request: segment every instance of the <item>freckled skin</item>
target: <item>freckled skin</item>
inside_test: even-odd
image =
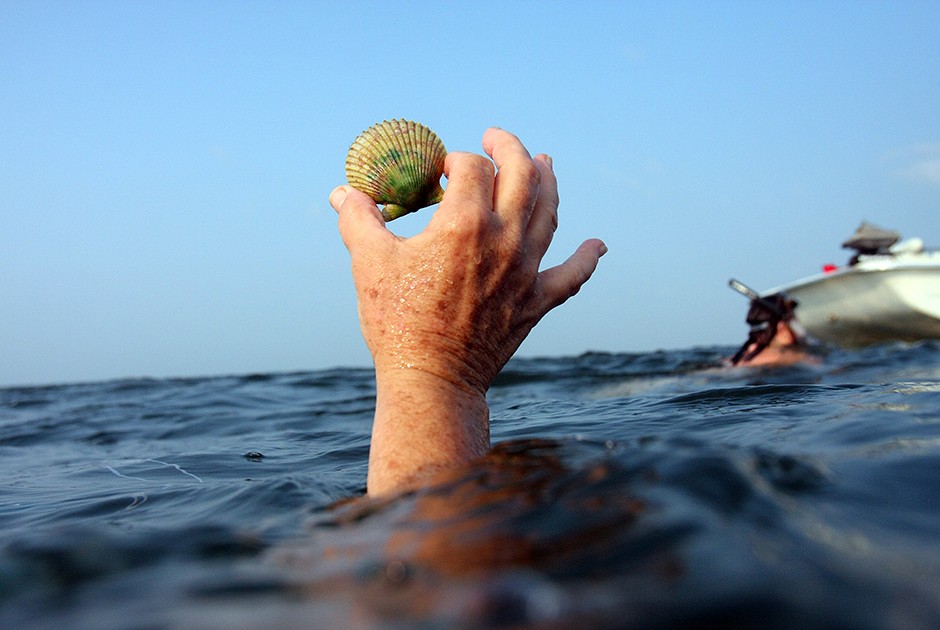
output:
[[[557,226],[558,193],[550,161],[544,154],[532,159],[516,137],[495,128],[485,133],[482,144],[493,162],[478,154],[449,153],[444,165],[449,188],[425,231],[405,240],[387,229],[376,204],[366,195],[347,186],[335,189],[330,200],[339,213],[339,231],[350,253],[361,327],[376,367],[377,399],[369,464],[368,493],[376,495],[408,488],[430,472],[482,456],[489,447],[489,414],[485,394],[495,377],[541,317],[576,293],[593,272],[606,247],[597,239],[586,240],[564,264],[539,272],[539,266]]]

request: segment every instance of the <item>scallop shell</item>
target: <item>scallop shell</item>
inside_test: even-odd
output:
[[[362,132],[351,145],[346,160],[346,175],[350,185],[367,194],[378,204],[385,204],[382,213],[386,221],[440,202],[444,192],[440,184],[447,152],[442,142],[434,132],[424,125],[403,119],[380,122]]]

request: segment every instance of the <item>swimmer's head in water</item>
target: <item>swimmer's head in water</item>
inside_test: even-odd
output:
[[[444,192],[440,184],[447,152],[442,142],[434,132],[425,126],[414,122],[400,119],[378,123],[362,132],[352,144],[346,158],[346,173],[349,184],[368,195],[378,204],[383,204],[382,216],[388,221],[440,202]]]
[[[733,365],[752,360],[770,345],[777,333],[779,323],[783,322],[787,324],[794,320],[795,312],[798,303],[781,292],[772,295],[753,299],[745,321],[751,326],[748,338],[736,354],[730,359]],[[799,335],[794,333],[794,338],[799,342]]]
[[[746,319],[747,323],[752,326],[759,326],[770,323],[774,328],[778,321],[790,321],[795,316],[795,309],[798,303],[781,292],[752,300]]]

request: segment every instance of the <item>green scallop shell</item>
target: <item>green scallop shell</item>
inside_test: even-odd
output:
[[[383,204],[382,214],[385,220],[389,221],[441,201],[444,191],[440,184],[447,152],[442,142],[435,133],[424,125],[403,119],[380,122],[362,132],[351,145],[346,160],[346,176],[350,185],[367,194],[378,204]]]

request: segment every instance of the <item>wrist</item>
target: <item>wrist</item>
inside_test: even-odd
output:
[[[376,415],[381,411],[396,414],[396,422],[409,422],[419,428],[445,435],[456,434],[469,430],[476,426],[481,418],[486,420],[486,439],[488,445],[488,408],[485,392],[458,379],[447,377],[416,367],[376,369]]]
[[[393,386],[425,388],[463,397],[485,399],[487,390],[501,367],[494,358],[497,353],[494,349],[484,347],[470,335],[454,337],[434,332],[409,330],[394,339],[383,339],[384,343],[369,343],[376,371],[376,381]]]

